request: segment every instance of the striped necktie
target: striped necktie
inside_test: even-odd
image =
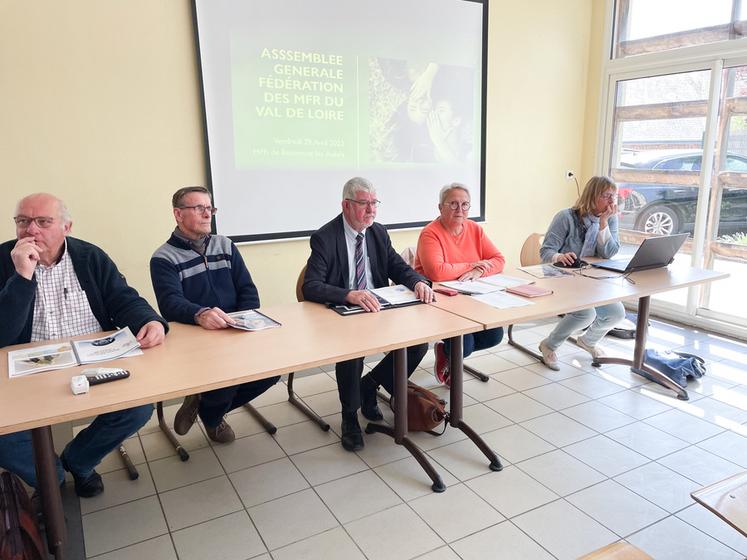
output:
[[[363,250],[363,245],[364,235],[361,233],[357,233],[354,257],[355,263],[355,285],[357,290],[366,290],[366,283],[365,264]]]

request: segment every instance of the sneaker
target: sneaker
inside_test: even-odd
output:
[[[200,398],[200,394],[186,396],[182,405],[175,415],[174,424],[174,431],[179,435],[186,435],[196,420],[198,413]]]
[[[552,370],[559,371],[560,369],[556,352],[552,350],[547,347],[547,339],[543,339],[539,344],[539,349],[542,354],[542,360],[545,365]]]
[[[588,352],[594,360],[601,358],[605,356],[604,350],[598,345],[592,346],[585,342],[582,337],[577,337],[576,342],[577,346]]]
[[[435,376],[439,382],[450,387],[449,357],[445,354],[444,343],[439,341],[434,345],[435,359],[435,363],[434,370]]]
[[[228,423],[224,419],[214,428],[205,427],[208,437],[213,441],[220,443],[229,443],[235,441],[235,433]]]

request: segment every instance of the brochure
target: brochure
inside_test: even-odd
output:
[[[379,301],[382,310],[422,303],[417,297],[414,292],[405,286],[401,285],[394,285],[381,288],[372,289],[368,291],[376,296]],[[363,313],[366,311],[361,307],[350,305],[332,305],[331,308],[340,315],[349,315]]]
[[[132,334],[128,327],[101,338],[58,343],[43,346],[8,352],[8,363],[9,377],[13,378],[40,372],[111,360],[117,358],[142,354],[139,343]]]
[[[281,327],[280,323],[265,315],[256,310],[247,310],[228,313],[229,317],[233,318],[236,322],[230,326],[238,329],[250,331],[258,331],[272,328]]]
[[[514,277],[502,274],[496,274],[490,276],[468,281],[449,281],[441,282],[440,284],[466,294],[485,294],[514,287],[533,283],[534,281],[530,279]]]

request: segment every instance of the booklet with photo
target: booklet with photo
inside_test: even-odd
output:
[[[468,281],[449,281],[441,282],[440,284],[466,294],[472,295],[477,294],[485,294],[510,288],[523,285],[532,284],[534,280],[527,278],[520,278],[502,274],[497,274]]]
[[[127,357],[142,354],[139,343],[135,338],[128,327],[101,338],[56,343],[44,346],[8,352],[9,377],[13,378],[45,371],[60,369],[86,364],[101,362],[123,357]]]
[[[263,314],[256,310],[247,310],[228,313],[228,316],[234,319],[235,323],[230,325],[231,327],[243,330],[252,331],[258,331],[273,328],[280,327],[281,324],[268,316]]]
[[[381,309],[387,309],[412,305],[422,303],[417,297],[414,292],[405,286],[401,285],[396,285],[368,290],[378,299]],[[362,307],[353,305],[332,305],[331,308],[340,315],[350,315],[366,312]]]

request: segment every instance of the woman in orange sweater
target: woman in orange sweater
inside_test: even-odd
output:
[[[482,228],[476,223],[468,219],[470,204],[470,194],[467,187],[459,183],[453,183],[443,187],[440,192],[438,206],[441,216],[425,227],[419,237],[415,262],[415,269],[433,281],[472,280],[484,276],[500,273],[504,270],[505,260],[501,253],[486,236]],[[489,348],[499,344],[503,336],[503,328],[496,328],[463,336],[463,355],[467,358],[473,351]],[[446,342],[437,342],[434,349],[436,354],[435,373],[438,380],[448,385],[450,380],[449,367],[450,344]]]

